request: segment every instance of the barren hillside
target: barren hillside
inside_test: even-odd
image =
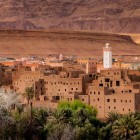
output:
[[[140,33],[139,22],[140,24],[140,0],[0,0],[0,29],[22,29],[26,30],[43,29],[60,29],[65,30],[63,29],[72,30],[88,30],[113,32],[126,33]]]
[[[3,55],[9,54],[20,55],[35,54],[39,55],[54,54],[54,53],[73,54],[80,56],[86,56],[91,57],[98,56],[102,56],[102,47],[108,42],[112,46],[114,55],[140,55],[140,45],[136,44],[131,38],[130,36],[113,34],[105,33],[99,33],[84,31],[43,31],[45,32],[39,31],[30,31],[8,30],[1,30],[0,33],[0,54]]]

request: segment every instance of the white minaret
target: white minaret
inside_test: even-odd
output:
[[[107,68],[112,68],[112,49],[109,45],[109,43],[107,43],[103,49],[103,64],[104,68],[109,69]]]
[[[62,61],[63,59],[63,54],[60,54],[59,56],[59,60]]]

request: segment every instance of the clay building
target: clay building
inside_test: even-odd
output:
[[[12,74],[12,79],[13,85],[15,92],[19,93],[23,93],[25,92],[25,88],[28,87],[33,87],[36,80],[37,82],[41,77],[42,79],[42,75],[43,75],[41,71],[31,71],[31,68],[29,67],[20,67],[17,71],[13,71]]]
[[[89,58],[84,58],[86,59],[83,58],[81,58],[77,60],[78,64],[82,65],[81,66],[81,70],[82,70],[87,74],[96,73],[97,71],[97,64],[98,60]]]
[[[90,101],[89,102],[90,105],[97,108],[99,117],[103,118],[107,116],[109,112],[114,111],[116,111],[122,114],[125,114],[131,112],[140,111],[140,76],[138,75],[132,74],[132,75],[127,71],[112,69],[108,69],[110,70],[102,70],[100,74],[89,86],[87,93],[89,96]]]
[[[46,105],[48,101],[50,106],[50,107],[54,107],[54,103],[56,107],[58,102],[58,101],[63,100],[72,101],[76,99],[86,100],[85,99],[85,94],[88,87],[88,83],[91,83],[93,79],[93,76],[91,75],[85,75],[83,71],[72,69],[74,70],[64,71],[60,71],[59,74],[55,74],[49,73],[45,75],[44,75],[43,79],[39,79],[41,80],[35,82],[35,86],[36,100],[43,102],[44,102],[44,105]],[[88,97],[86,103],[88,103]]]

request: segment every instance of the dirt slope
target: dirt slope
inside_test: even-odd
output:
[[[0,53],[1,55],[6,54],[10,55],[11,54],[19,54],[23,56],[23,55],[32,54],[42,55],[58,53],[69,54],[74,54],[80,56],[86,56],[91,57],[98,56],[102,56],[102,48],[107,42],[110,43],[113,49],[113,54],[116,55],[131,55],[136,54],[140,55],[140,45],[136,44],[131,38],[130,36],[124,35],[113,34],[105,33],[99,33],[84,31],[31,31],[9,30],[1,30],[0,33]]]

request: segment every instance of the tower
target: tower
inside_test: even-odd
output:
[[[108,68],[106,69],[111,68],[112,68],[112,49],[109,45],[109,43],[107,43],[103,49],[103,64],[104,68]]]
[[[63,54],[60,54],[59,56],[59,60],[62,61],[63,59]]]

